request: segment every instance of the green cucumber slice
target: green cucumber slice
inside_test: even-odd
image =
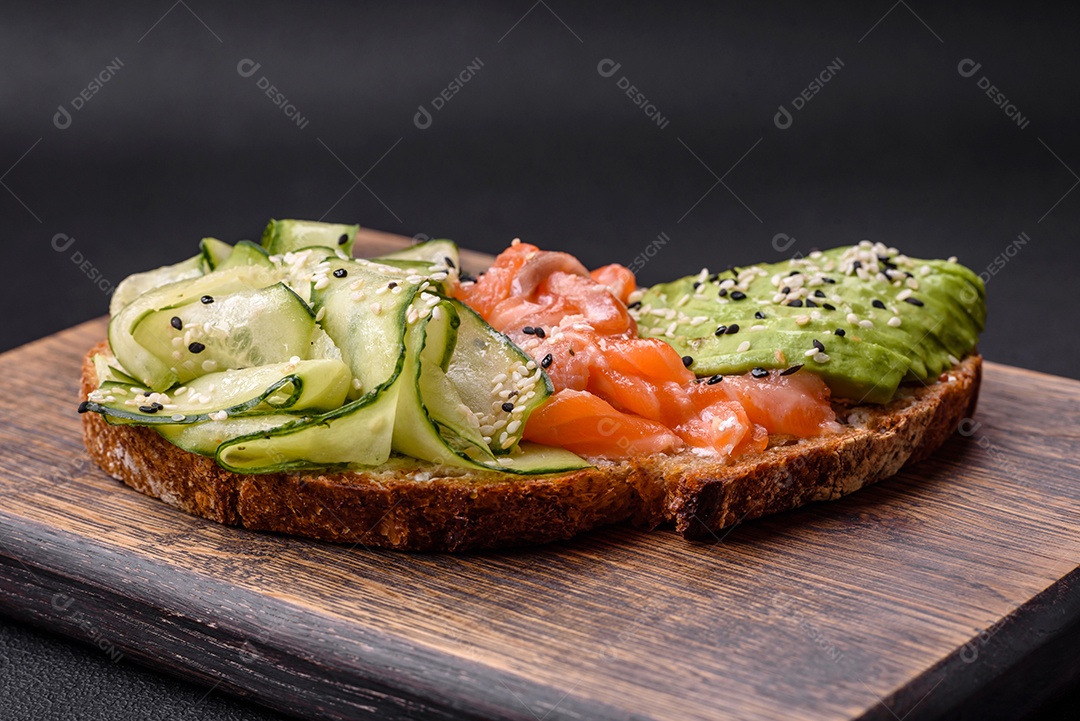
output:
[[[103,414],[111,424],[165,425],[193,423],[255,413],[292,412],[323,412],[339,407],[344,401],[351,382],[351,375],[347,366],[339,361],[319,359],[211,373],[192,380],[190,384],[162,393],[148,393],[146,389],[127,383],[105,382],[91,394],[86,409]]]
[[[222,443],[230,439],[253,434],[263,433],[286,424],[297,421],[297,416],[281,414],[230,417],[222,421],[207,420],[192,424],[176,425],[154,425],[153,428],[165,439],[183,449],[201,455],[213,457]]]
[[[204,374],[226,369],[239,369],[289,361],[294,357],[304,360],[310,351],[315,322],[310,308],[285,284],[279,283],[269,287],[214,296],[211,303],[196,302],[165,308],[146,314],[132,329],[134,341],[157,359],[167,364],[181,384]]]
[[[459,301],[451,300],[460,320],[456,347],[447,369],[447,374],[462,401],[478,417],[482,433],[491,439],[490,447],[496,455],[512,453],[521,437],[529,415],[551,395],[554,389],[548,376],[519,348],[506,336],[494,329],[473,310]],[[503,409],[503,403],[513,404],[510,412]]]
[[[205,237],[200,242],[201,256],[206,272],[210,272],[216,269],[227,260],[233,249],[232,245],[213,237]]]
[[[262,245],[271,255],[282,254],[314,246],[320,246],[340,252],[351,258],[356,235],[359,229],[359,225],[344,225],[292,219],[274,220],[272,219],[263,232]]]
[[[277,281],[273,273],[260,266],[244,266],[174,282],[143,294],[124,307],[118,315],[113,316],[109,324],[108,335],[112,353],[126,373],[154,391],[162,391],[174,385],[178,380],[177,372],[171,370],[171,365],[146,350],[133,338],[133,329],[146,315],[163,308],[176,307],[197,301],[203,296],[226,295],[238,291],[265,287]]]
[[[261,265],[268,268],[274,267],[266,250],[250,241],[242,240],[235,245],[229,255],[215,267],[215,270],[225,270],[229,268],[247,265]]]
[[[201,254],[172,265],[164,266],[153,270],[132,274],[125,278],[116,288],[110,300],[109,314],[114,317],[126,306],[145,293],[159,287],[179,281],[203,275],[204,271]]]

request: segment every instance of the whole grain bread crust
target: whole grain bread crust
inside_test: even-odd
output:
[[[151,428],[108,424],[96,413],[83,413],[84,440],[90,455],[107,473],[135,489],[182,510],[222,523],[365,546],[420,551],[449,551],[539,543],[563,539],[606,524],[628,522],[647,529],[669,521],[687,538],[708,539],[727,526],[815,501],[835,499],[896,473],[903,465],[921,460],[937,449],[974,410],[981,376],[981,356],[973,353],[931,385],[905,388],[889,406],[835,406],[845,429],[839,434],[797,441],[774,437],[765,451],[722,464],[690,453],[645,457],[617,463],[598,461],[595,467],[555,476],[527,478],[498,473],[475,473],[418,463],[413,467],[365,472],[236,474],[223,469],[211,458],[193,454],[171,444]],[[83,362],[81,392],[83,401],[98,384],[92,356],[108,349],[104,342],[92,349]]]

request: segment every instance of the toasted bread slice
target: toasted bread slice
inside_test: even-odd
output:
[[[106,472],[139,491],[185,511],[226,524],[366,546],[421,551],[449,551],[539,543],[564,539],[602,525],[626,521],[650,529],[668,520],[688,539],[708,539],[726,526],[820,500],[833,500],[896,473],[903,465],[923,459],[939,447],[974,410],[981,376],[981,356],[971,354],[933,385],[902,389],[898,398],[886,406],[835,405],[844,429],[840,434],[801,440],[774,437],[765,451],[722,463],[687,452],[614,462],[598,460],[595,467],[553,476],[527,478],[494,472],[482,473],[421,463],[358,472],[237,475],[220,468],[212,458],[195,455],[171,444],[149,427],[108,425],[97,413],[83,414],[84,440],[90,455]],[[108,347],[104,342],[87,354],[82,371],[82,398],[99,385],[91,358]]]

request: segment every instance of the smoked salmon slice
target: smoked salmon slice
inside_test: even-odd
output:
[[[729,457],[765,449],[770,434],[808,437],[838,430],[825,382],[809,373],[785,375],[772,371],[757,379],[746,375],[697,380],[674,348],[657,339],[641,339],[626,306],[637,285],[631,270],[615,263],[590,272],[568,253],[544,251],[516,240],[478,281],[459,285],[456,295],[514,341],[548,373],[556,389],[555,396],[531,415],[525,428],[525,439],[562,447],[586,456],[619,459],[646,454],[677,451],[688,446],[710,455]]]

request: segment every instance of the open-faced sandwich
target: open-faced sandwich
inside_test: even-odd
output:
[[[985,319],[984,286],[973,272],[954,261],[910,259],[892,247],[866,241],[780,262],[701,273],[643,290],[619,264],[588,271],[573,256],[514,241],[478,279],[463,273],[455,244],[437,239],[368,261],[352,258],[357,227],[285,219],[269,223],[260,244],[204,239],[195,258],[127,278],[112,296],[108,337],[85,358],[82,382],[85,445],[108,474],[171,505],[223,523],[370,546],[420,550],[450,550],[546,542],[619,521],[652,528],[668,520],[688,538],[706,538],[739,521],[850,493],[932,453],[974,409],[982,364],[975,347]]]

